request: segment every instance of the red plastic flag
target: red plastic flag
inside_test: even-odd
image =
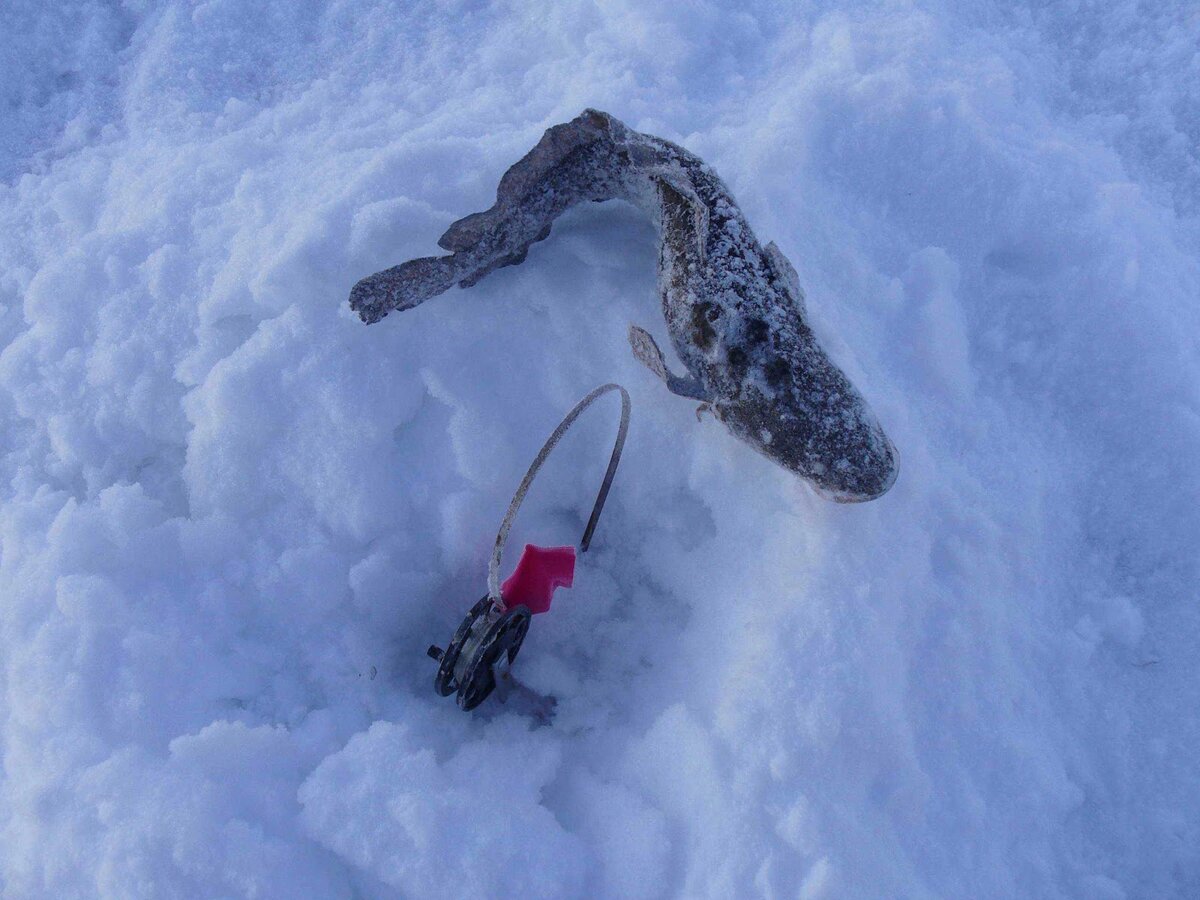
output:
[[[513,573],[501,586],[501,595],[506,607],[511,608],[520,605],[526,605],[533,614],[543,613],[549,610],[553,594],[557,587],[572,587],[576,556],[575,546],[545,548],[530,544],[526,544],[522,555]]]

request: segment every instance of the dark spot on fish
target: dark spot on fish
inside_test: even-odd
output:
[[[733,347],[729,349],[727,356],[730,365],[739,368],[745,365],[747,356],[744,350],[739,347]]]
[[[763,343],[769,338],[769,328],[766,322],[760,318],[753,318],[747,323],[746,330],[747,339],[750,343],[755,345]]]
[[[721,316],[721,311],[719,307],[715,305],[711,305],[706,314],[706,317],[709,322],[715,322]]]
[[[772,387],[781,387],[787,379],[791,369],[787,362],[783,359],[779,357],[774,357],[765,367],[765,375],[768,382]]]

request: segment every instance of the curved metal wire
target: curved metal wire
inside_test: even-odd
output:
[[[488,571],[488,595],[494,604],[504,607],[500,594],[499,571],[501,558],[514,518],[531,484],[543,463],[565,433],[584,410],[601,395],[613,390],[619,391],[621,396],[621,417],[617,435],[607,469],[580,543],[581,552],[587,551],[618,466],[628,430],[631,404],[627,391],[619,384],[609,383],[593,389],[571,409],[547,440],[530,466],[512,499],[498,532]]]

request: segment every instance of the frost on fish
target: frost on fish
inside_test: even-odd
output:
[[[608,114],[588,109],[572,121],[549,128],[537,145],[502,176],[493,207],[454,222],[438,242],[450,255],[415,259],[362,279],[351,289],[350,304],[366,323],[377,322],[394,309],[409,309],[455,285],[467,288],[498,267],[522,263],[531,245],[548,237],[554,219],[578,202],[622,199],[641,207],[657,225],[660,237],[658,284],[671,343],[689,375],[672,374],[650,334],[633,325],[629,336],[635,355],[676,395],[707,401],[715,415],[740,439],[812,484],[825,496],[843,502],[870,500],[889,490],[897,475],[897,453],[863,398],[819,346],[807,322],[803,294],[794,268],[772,242],[762,248],[724,184],[702,160],[672,142],[633,131]]]

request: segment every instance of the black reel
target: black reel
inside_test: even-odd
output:
[[[427,651],[429,656],[440,661],[435,678],[435,688],[442,697],[457,692],[456,703],[465,711],[472,710],[491,694],[497,684],[495,668],[506,654],[509,667],[515,661],[528,630],[531,618],[528,608],[523,606],[502,610],[495,605],[488,596],[484,596],[470,611],[459,627],[445,650],[433,645]]]

